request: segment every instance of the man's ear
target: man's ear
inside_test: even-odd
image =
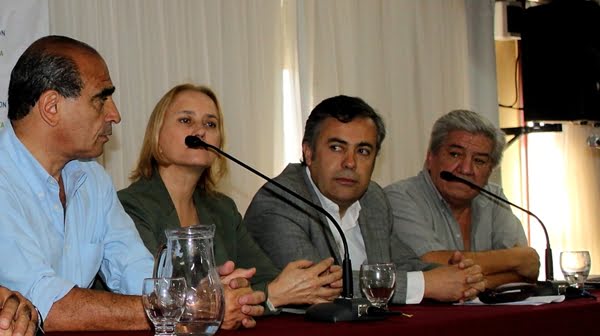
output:
[[[432,156],[433,156],[432,152],[428,150],[426,156],[425,165],[424,163],[425,168],[429,169],[431,160],[432,160]]]
[[[47,90],[41,94],[35,107],[40,116],[48,125],[52,126],[56,126],[60,118],[58,111],[58,104],[62,97],[57,91],[53,90]]]
[[[308,144],[309,143],[303,143],[302,145],[302,149],[304,162],[307,166],[311,166],[312,162],[312,157],[313,153],[312,150]]]

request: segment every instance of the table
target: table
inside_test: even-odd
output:
[[[284,314],[258,319],[257,328],[232,331],[221,330],[215,335],[220,336],[288,335],[292,336],[319,335],[371,335],[375,336],[396,335],[492,335],[512,336],[517,335],[536,335],[541,334],[562,335],[573,334],[577,331],[594,334],[599,327],[596,320],[600,318],[600,300],[584,298],[537,306],[467,306],[443,304],[429,304],[398,306],[392,306],[392,310],[397,310],[413,315],[413,317],[392,316],[383,321],[359,322],[325,323],[306,321],[302,315]],[[116,331],[114,332],[78,332],[74,333],[60,332],[45,333],[48,336],[71,336],[76,335],[99,336],[153,336],[151,331]],[[593,291],[596,296],[600,296],[600,291]]]

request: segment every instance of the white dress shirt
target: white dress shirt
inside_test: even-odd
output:
[[[366,250],[363,237],[358,224],[358,220],[361,208],[359,200],[355,201],[346,211],[343,217],[340,219],[339,207],[336,203],[324,196],[316,186],[313,181],[308,167],[306,167],[306,173],[313,189],[317,195],[323,208],[339,223],[346,238],[348,245],[350,259],[354,261],[352,267],[354,271],[360,271],[360,265],[367,262]],[[407,272],[407,291],[406,304],[416,304],[421,302],[424,296],[424,277],[422,272],[419,271],[415,272]],[[327,218],[330,230],[335,238],[340,255],[344,257],[344,250],[342,241],[339,232],[329,218]]]

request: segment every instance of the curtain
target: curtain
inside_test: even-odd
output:
[[[187,0],[166,1],[156,0],[49,0],[50,32],[79,38],[97,48],[106,60],[117,90],[115,98],[123,119],[100,160],[112,176],[118,189],[128,185],[127,176],[135,164],[149,115],[156,101],[171,87],[179,83],[190,81],[211,86],[220,97],[225,116],[226,150],[269,176],[276,176],[289,161],[298,162],[303,124],[313,106],[325,98],[339,94],[360,96],[380,112],[387,124],[388,134],[377,162],[374,178],[383,185],[416,174],[422,167],[430,130],[435,119],[452,109],[467,108],[479,111],[496,123],[498,119],[494,63],[492,0],[369,0],[246,0],[199,1]],[[235,200],[242,213],[263,181],[232,163],[229,177],[220,188]]]
[[[542,219],[547,227],[553,250],[554,271],[556,278],[562,278],[560,267],[560,252],[571,250],[588,250],[591,256],[592,264],[591,274],[598,274],[600,262],[600,229],[596,207],[600,202],[599,186],[600,176],[600,149],[590,148],[585,141],[590,134],[600,133],[590,125],[580,125],[573,123],[565,123],[562,132],[531,134],[526,139],[526,149],[529,209]],[[531,245],[541,253],[546,246],[542,231],[537,223],[530,223]]]
[[[116,87],[115,99],[123,120],[117,127],[100,160],[111,174],[118,189],[129,185],[128,176],[137,161],[147,121],[155,104],[168,89],[184,81],[211,86],[219,97],[224,114],[225,138],[225,150],[268,175],[276,174],[274,162],[281,161],[283,133],[281,123],[282,87],[281,83],[282,55],[281,6],[279,1],[244,1],[228,0],[218,1],[106,0],[99,1],[50,0],[50,33],[66,35],[85,41],[97,49],[105,59]],[[230,175],[221,185],[221,189],[236,200],[243,213],[252,196],[264,181],[230,163]]]
[[[476,110],[497,124],[498,119],[493,32],[493,3],[489,1],[374,1],[329,1],[307,0],[297,2],[299,75],[303,121],[307,118],[312,107],[325,98],[339,94],[362,97],[383,116],[388,132],[375,168],[374,179],[383,185],[414,175],[423,167],[430,131],[435,120],[452,109],[463,108]]]

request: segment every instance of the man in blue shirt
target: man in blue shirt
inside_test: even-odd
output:
[[[72,330],[149,329],[140,297],[126,294],[140,294],[143,280],[152,274],[153,257],[145,247],[133,223],[120,204],[110,178],[101,166],[92,159],[102,154],[104,146],[112,132],[112,125],[120,122],[120,115],[112,98],[114,88],[105,62],[95,49],[84,43],[63,36],[48,36],[35,41],[19,59],[11,74],[8,96],[10,122],[0,132],[0,201],[0,283],[22,293],[39,309],[46,330]],[[233,290],[241,300],[234,325],[253,326],[252,316],[262,314],[262,307],[254,305],[265,299],[263,294],[244,287]],[[98,271],[112,293],[88,289]],[[220,274],[227,275],[233,271],[232,265],[227,265],[228,270]],[[233,316],[228,305],[226,320]]]

